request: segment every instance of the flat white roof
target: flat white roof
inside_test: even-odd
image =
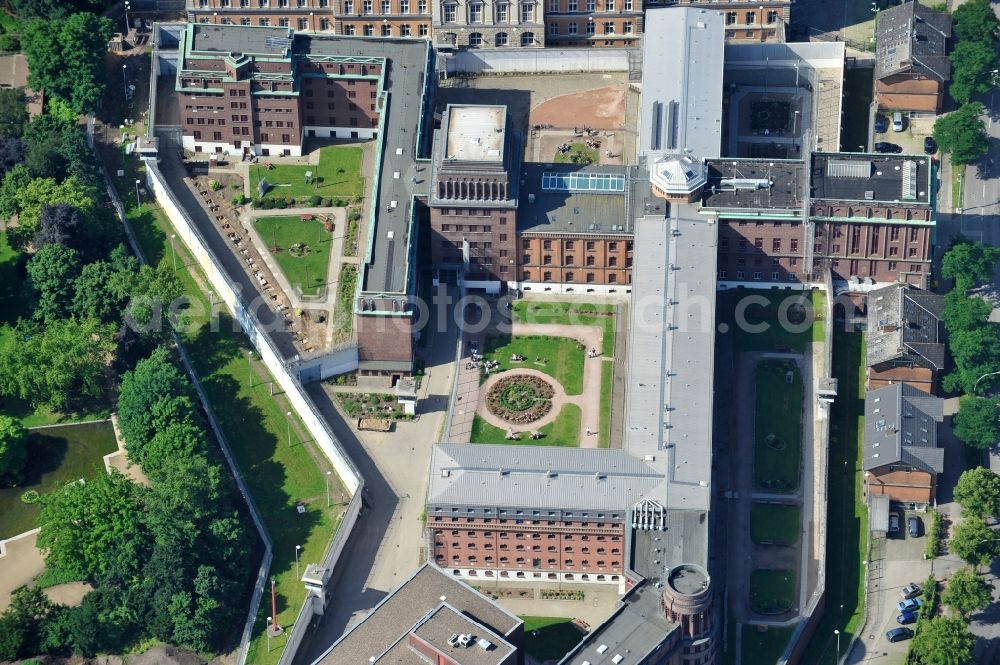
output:
[[[451,105],[448,107],[447,138],[445,159],[452,160],[490,162],[501,162],[505,131],[505,106]]]

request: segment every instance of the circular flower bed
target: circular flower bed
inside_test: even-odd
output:
[[[491,413],[513,424],[527,424],[538,420],[551,411],[554,390],[548,382],[538,377],[521,375],[501,378],[491,388],[487,396],[487,407]]]
[[[289,253],[293,256],[299,258],[303,257],[309,254],[311,250],[310,245],[303,243],[293,243],[289,249]]]

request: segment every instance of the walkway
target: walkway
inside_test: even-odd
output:
[[[482,385],[480,389],[480,398],[476,413],[491,425],[503,429],[513,428],[517,431],[527,428],[532,430],[550,424],[556,420],[563,407],[567,404],[576,404],[582,409],[581,396],[568,396],[560,383],[548,374],[531,368],[516,368],[503,372],[491,375]],[[551,399],[552,407],[547,414],[535,421],[526,424],[512,423],[492,413],[488,408],[486,397],[499,380],[514,376],[532,376],[542,379],[553,388],[554,393]]]

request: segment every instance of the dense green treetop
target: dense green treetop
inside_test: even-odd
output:
[[[911,652],[918,657],[921,665],[964,665],[972,662],[976,638],[971,634],[965,621],[961,619],[937,616],[922,624],[912,641]]]
[[[20,482],[23,470],[27,460],[27,432],[18,419],[4,415],[0,415],[0,485],[15,485]]]
[[[977,102],[971,102],[961,106],[958,110],[939,117],[934,124],[933,135],[941,151],[950,153],[953,164],[961,166],[975,162],[989,151],[989,139],[986,133],[985,125],[980,116],[983,112],[983,105]]]
[[[21,137],[28,122],[27,101],[23,89],[19,88],[0,88],[0,137],[5,138],[11,137],[16,138]]]
[[[989,42],[993,40],[998,26],[998,20],[989,0],[968,0],[955,9],[952,15],[953,23],[953,35],[959,41],[972,41]]]
[[[973,517],[967,517],[953,529],[952,538],[949,544],[951,551],[970,564],[984,566],[1000,556],[1000,536],[989,528],[981,519]]]
[[[944,603],[957,611],[963,616],[967,616],[989,605],[992,600],[992,587],[969,567],[955,572],[949,580],[941,598]]]
[[[954,498],[962,507],[963,513],[981,518],[1000,516],[1000,476],[989,469],[984,467],[977,467],[963,472],[954,488]]]
[[[960,104],[968,103],[975,95],[985,93],[991,89],[995,70],[1000,66],[992,41],[965,40],[958,42],[950,56],[952,67],[952,80],[949,90],[953,99]]]
[[[75,250],[59,244],[48,244],[37,251],[27,263],[26,267],[31,291],[34,297],[35,305],[34,316],[41,321],[50,321],[68,316],[71,312],[74,295],[74,282],[80,276],[81,266],[79,254]]]

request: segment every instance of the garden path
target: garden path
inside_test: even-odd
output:
[[[477,408],[479,416],[495,427],[505,430],[512,426],[516,431],[533,430],[549,424],[555,421],[564,405],[569,404],[576,404],[582,408],[581,396],[568,396],[560,383],[552,377],[538,370],[522,367],[491,375],[480,387],[480,397]],[[532,376],[540,378],[553,387],[554,394],[551,399],[552,409],[543,417],[529,424],[514,424],[490,412],[487,403],[486,397],[492,388],[500,379],[514,376]]]
[[[594,358],[584,357],[583,388],[580,395],[567,396],[562,386],[550,376],[527,368],[516,370],[525,373],[537,373],[557,388],[552,411],[544,418],[531,424],[529,428],[537,428],[555,420],[562,406],[567,403],[578,404],[582,413],[579,437],[579,448],[598,448],[599,442],[601,384],[603,361],[600,353]],[[587,349],[602,349],[603,329],[597,326],[589,326],[562,324],[539,324],[514,322],[511,326],[511,336],[535,335],[572,338],[578,341]],[[511,424],[488,413],[485,397],[496,376],[505,376],[512,373],[508,371],[493,376],[480,387],[477,413],[491,424],[506,430]],[[565,397],[563,402],[555,402],[560,393]],[[518,426],[522,431],[525,426]],[[587,435],[588,427],[591,433]]]

